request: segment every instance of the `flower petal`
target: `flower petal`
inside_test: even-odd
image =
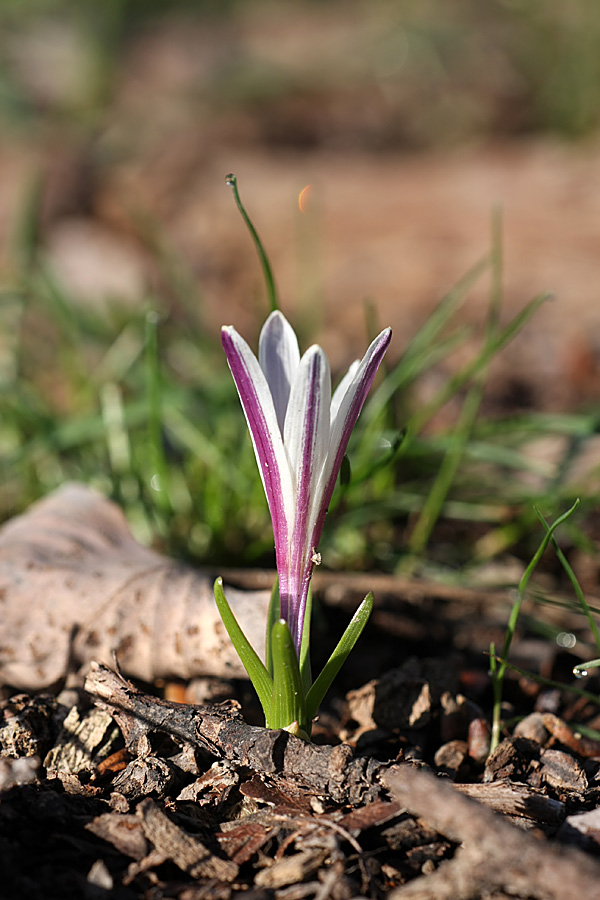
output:
[[[284,558],[294,519],[295,501],[295,492],[271,393],[265,376],[255,356],[248,345],[233,326],[224,326],[221,333],[222,343],[236,386],[248,425],[273,524],[275,543],[278,559],[280,555]]]
[[[268,317],[261,331],[259,342],[259,352],[258,357],[261,368],[264,373],[270,389],[280,430],[283,435],[285,420],[291,385],[300,361],[300,354],[296,334],[286,318],[278,311],[274,311]]]
[[[391,329],[387,328],[372,342],[360,363],[353,363],[334,395],[331,410],[332,414],[328,454],[318,487],[318,493],[321,499],[320,509],[314,511],[312,526],[312,545],[316,548],[320,539],[327,510],[350,436],[361,410],[371,385],[391,339]]]
[[[296,506],[294,525],[289,554],[288,582],[282,590],[280,581],[281,613],[288,623],[297,648],[300,646],[306,597],[313,566],[312,559],[314,549],[311,543],[312,532],[309,528],[315,504],[319,506],[318,486],[329,448],[331,385],[329,362],[321,348],[315,345],[306,352],[301,360],[291,388],[284,430],[284,442],[294,483]]]
[[[361,361],[357,359],[350,366],[348,370],[341,380],[333,393],[331,405],[331,423],[333,424],[337,416],[340,405],[348,389],[354,378]]]

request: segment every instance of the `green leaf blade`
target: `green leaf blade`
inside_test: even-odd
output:
[[[276,578],[271,593],[267,616],[265,643],[265,665],[269,675],[273,678],[273,668],[271,639],[273,627],[280,618],[280,606],[279,583],[278,575]]]
[[[311,686],[310,639],[310,632],[312,613],[312,604],[313,600],[312,591],[312,584],[310,584],[308,590],[301,644],[299,658],[299,666],[301,681],[303,688],[305,697]]]
[[[372,612],[374,600],[373,592],[369,592],[360,605],[326,664],[308,692],[306,699],[306,708],[309,721],[313,719],[324,697],[336,676],[352,650],[361,634]]]
[[[233,645],[255,689],[264,712],[268,727],[268,721],[273,691],[273,679],[244,634],[231,609],[224,593],[222,578],[218,577],[214,584],[214,591],[215,599],[219,613]]]
[[[305,732],[307,739],[310,732],[310,719],[307,718],[305,696],[301,678],[297,654],[289,628],[285,620],[280,620],[273,625],[271,638],[273,669],[273,680],[272,703],[268,727],[289,729],[294,723],[298,723],[300,731]],[[299,733],[296,728],[293,733]]]

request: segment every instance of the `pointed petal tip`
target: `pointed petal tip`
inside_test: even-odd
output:
[[[308,348],[303,355],[303,359],[309,359],[317,355],[326,359],[328,359],[324,351],[320,345],[315,343]]]
[[[272,311],[269,315],[265,321],[265,324],[270,321],[278,319],[284,319],[287,323],[287,319],[281,311],[277,309]]]
[[[265,335],[272,329],[276,328],[281,332],[287,328],[293,330],[288,320],[280,310],[273,310],[266,319],[261,330],[261,335]]]

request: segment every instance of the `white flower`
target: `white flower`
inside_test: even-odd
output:
[[[273,523],[282,617],[287,623],[299,653],[308,591],[313,566],[321,559],[317,551],[327,510],[349,439],[374,377],[391,340],[391,329],[387,328],[372,342],[362,360],[353,363],[332,396],[329,361],[322,349],[314,344],[301,358],[295,333],[283,314],[276,310],[267,318],[260,335],[258,359],[232,325],[222,327],[222,342],[248,424]]]

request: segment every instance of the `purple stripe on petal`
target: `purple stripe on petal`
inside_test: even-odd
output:
[[[248,424],[273,523],[282,615],[287,622],[299,653],[308,591],[314,565],[313,560],[322,532],[326,513],[349,438],[391,337],[391,329],[386,329],[372,343],[361,361],[353,363],[332,398],[329,363],[320,347],[312,346],[300,360],[296,336],[288,322],[278,311],[270,315],[262,329],[259,345],[259,361],[232,325],[222,329],[222,342]]]
[[[326,514],[349,439],[375,376],[384,356],[391,339],[391,329],[387,328],[372,342],[365,355],[356,369],[354,377],[344,393],[331,426],[329,454],[319,487],[320,497],[320,507],[315,517],[311,536],[313,545],[318,546],[323,528]]]
[[[273,524],[276,551],[278,560],[286,555],[295,502],[291,476],[270,392],[264,375],[252,351],[232,326],[222,328],[222,343],[230,369],[232,373],[248,425]]]
[[[299,649],[307,593],[312,568],[309,524],[311,520],[314,506],[318,501],[317,488],[329,447],[331,384],[328,360],[321,348],[314,346],[307,351],[301,361],[291,390],[284,432],[284,441],[292,473],[295,477],[296,513],[290,551],[290,607],[284,612],[282,604],[282,615],[286,616],[294,640]]]

